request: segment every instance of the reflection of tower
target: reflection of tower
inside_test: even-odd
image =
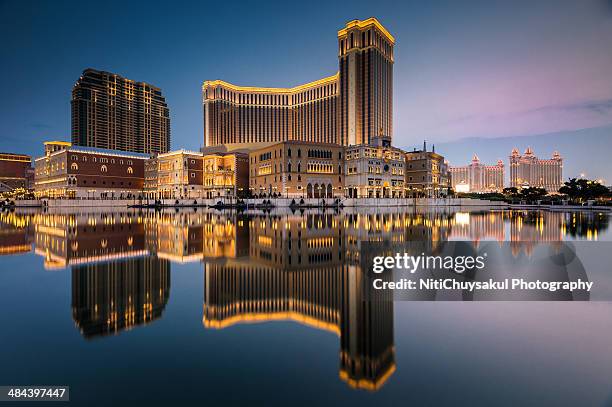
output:
[[[73,318],[84,337],[89,338],[117,333],[137,325],[145,324],[160,317],[168,301],[170,290],[170,263],[166,260],[161,260],[154,257],[141,257],[103,263],[74,266],[72,270],[72,308]]]
[[[378,390],[395,371],[395,355],[393,331],[393,299],[391,290],[374,290],[371,279],[364,270],[358,266],[345,266],[345,283],[344,287],[341,326],[341,332],[340,377],[352,387],[370,390]],[[382,276],[389,278],[390,272]]]
[[[382,386],[395,369],[393,337],[393,299],[380,298],[381,294],[373,290],[372,286],[359,266],[348,266],[343,255],[345,246],[344,238],[329,238],[340,235],[341,226],[334,216],[307,214],[303,216],[290,216],[285,219],[270,217],[254,217],[251,221],[251,256],[249,260],[212,261],[205,264],[203,323],[206,328],[222,329],[238,323],[253,323],[287,319],[340,335],[340,377],[354,387],[375,390]]]

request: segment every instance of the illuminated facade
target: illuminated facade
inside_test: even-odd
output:
[[[72,89],[71,111],[72,143],[76,146],[83,146],[150,154],[167,152],[170,148],[170,123],[169,110],[160,89],[144,82],[136,82],[112,73],[86,68]]]
[[[416,150],[406,153],[406,187],[408,196],[434,198],[446,196],[450,185],[450,176],[447,163],[443,156],[435,152],[435,146],[432,151],[427,151],[426,143],[424,143],[423,150]]]
[[[345,184],[346,196],[350,198],[403,198],[405,193],[405,173],[406,159],[405,152],[395,147],[391,147],[389,141],[382,138],[375,138],[371,144],[360,145],[347,147],[345,153]]]
[[[149,198],[162,199],[185,199],[227,197],[239,197],[245,195],[248,190],[248,155],[243,153],[215,153],[207,154],[183,150],[175,151],[153,157],[145,163],[145,193]]]
[[[338,44],[339,72],[329,77],[291,88],[269,88],[237,86],[223,81],[205,81],[202,87],[204,122],[204,146],[237,145],[253,148],[262,143],[275,143],[292,140],[316,143],[327,143],[349,145],[368,143],[380,132],[392,136],[393,47],[395,40],[374,17],[363,21],[355,20],[348,23],[338,34]]]
[[[510,183],[511,187],[519,188],[532,187],[544,188],[548,193],[557,193],[563,184],[563,159],[559,153],[555,151],[550,159],[541,159],[536,157],[531,147],[528,147],[522,156],[517,149],[513,149],[509,158],[510,164]]]
[[[126,153],[121,151],[107,150],[84,147],[76,147],[64,142],[45,142],[45,156],[35,159],[35,180],[34,192],[37,197],[60,198],[110,198],[129,199],[140,195],[143,188],[144,178],[144,161],[150,157],[146,154]]]
[[[335,144],[311,143],[292,141],[287,141],[252,151],[249,155],[249,187],[252,194],[258,196],[275,196],[293,198],[333,198],[343,196],[343,160],[344,148]]]
[[[457,192],[475,192],[479,193],[494,192],[502,192],[504,187],[504,166],[503,161],[499,160],[496,165],[487,165],[481,164],[477,155],[474,155],[471,164],[461,167],[450,167],[451,181],[452,188]]]
[[[32,160],[30,156],[21,154],[5,153],[0,153],[0,192],[21,188],[27,189],[30,187],[28,179],[28,171],[31,167]]]
[[[144,162],[149,156],[145,154],[127,153],[121,151],[107,150],[85,147],[74,147],[64,142],[45,142],[45,156],[36,159],[34,171],[34,194],[40,198],[109,198],[130,199],[139,195],[143,188],[144,178]]]

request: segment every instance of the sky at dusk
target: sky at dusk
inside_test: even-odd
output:
[[[198,149],[203,144],[201,88],[203,80],[220,79],[241,85],[290,87],[334,74],[338,70],[336,33],[347,21],[375,16],[396,38],[394,77],[394,143],[402,148],[421,144],[423,139],[437,143],[450,143],[464,138],[521,136],[612,125],[612,0],[496,1],[447,1],[255,2],[208,1],[190,2],[133,2],[0,1],[1,74],[0,83],[4,94],[0,101],[0,150],[40,155],[44,139],[70,140],[70,91],[83,69],[90,67],[113,72],[134,80],[148,82],[161,87],[171,111],[172,148]],[[612,135],[602,140],[603,146],[612,147]]]

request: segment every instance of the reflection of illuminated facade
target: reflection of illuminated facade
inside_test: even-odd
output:
[[[33,241],[32,225],[30,216],[21,215],[14,212],[6,212],[2,211],[0,214],[0,255],[11,255],[30,252],[32,249],[32,239]]]
[[[202,90],[204,117],[204,146],[212,146],[234,144],[255,146],[262,143],[275,143],[292,140],[316,143],[328,143],[350,145],[369,143],[379,132],[392,136],[393,49],[395,40],[374,17],[362,21],[354,19],[338,32],[338,50],[339,72],[332,76],[291,88],[266,88],[237,86],[220,80],[203,82]]]
[[[477,155],[474,155],[471,164],[461,167],[450,167],[451,180],[452,188],[458,192],[475,192],[479,193],[494,192],[502,192],[504,185],[504,167],[503,163],[500,159],[495,166],[481,164]]]
[[[517,188],[532,187],[544,188],[548,192],[556,194],[563,184],[563,177],[562,173],[563,167],[563,160],[559,153],[555,151],[551,159],[541,159],[536,157],[531,147],[528,147],[522,156],[515,147],[510,156],[510,185]]]
[[[454,220],[451,233],[448,239],[470,241],[477,243],[483,240],[506,241],[506,231],[505,224],[508,219],[507,214],[502,211],[497,212],[458,212],[454,214]]]
[[[72,311],[74,320],[84,337],[89,338],[117,333],[135,326],[145,324],[160,318],[169,298],[170,290],[170,262],[151,256],[137,258],[76,266],[72,267]]]
[[[33,219],[35,235],[35,252],[45,258],[45,268],[50,269],[88,263],[104,262],[131,257],[138,257],[150,254],[144,244],[144,227],[139,217],[129,213],[101,213],[84,215],[60,214],[36,214]]]
[[[340,338],[340,377],[353,387],[374,390],[380,388],[395,370],[393,338],[393,304],[391,298],[377,298],[386,293],[374,292],[370,281],[359,265],[350,266],[346,264],[343,235],[337,216],[330,214],[311,214],[303,216],[253,217],[250,222],[250,262],[232,261],[205,264],[205,298],[203,324],[208,328],[225,328],[237,323],[248,323],[281,320],[290,320],[338,334]]]

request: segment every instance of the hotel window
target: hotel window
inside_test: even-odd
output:
[[[107,172],[107,167],[106,165],[102,165],[100,169],[102,173],[103,172]]]
[[[87,157],[83,156],[82,159],[83,162],[87,162]]]
[[[127,169],[127,173],[129,174],[133,174],[133,171],[132,167],[128,167]]]
[[[72,163],[71,166],[71,170],[75,170],[74,171],[78,170],[78,164],[76,163]]]

